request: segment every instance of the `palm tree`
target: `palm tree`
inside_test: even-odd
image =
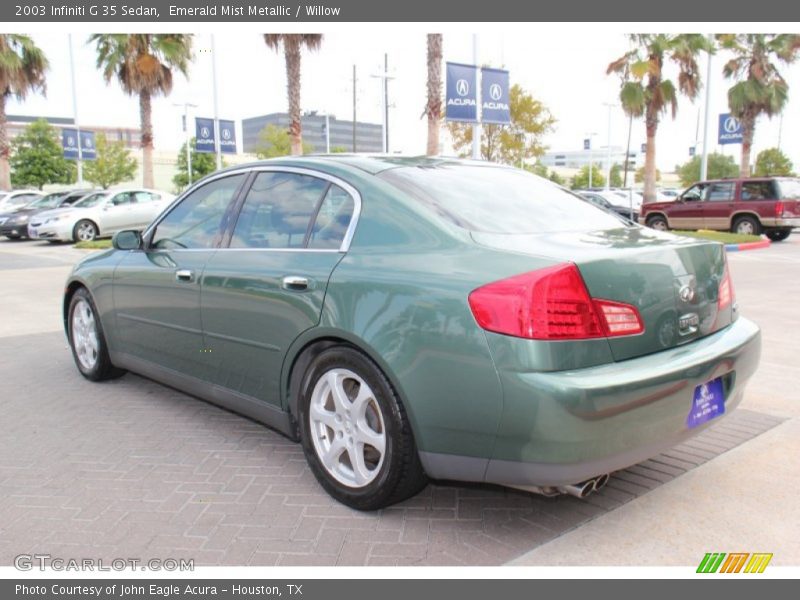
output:
[[[143,183],[145,187],[154,187],[153,168],[153,158],[152,97],[160,94],[167,95],[171,92],[173,83],[173,70],[178,69],[185,77],[192,57],[192,36],[187,34],[94,34],[89,39],[96,44],[97,56],[97,67],[101,69],[106,83],[116,77],[125,93],[138,96],[140,109],[141,145],[143,152]]]
[[[644,202],[651,202],[656,200],[656,147],[655,140],[661,114],[670,110],[674,120],[677,112],[678,90],[692,100],[698,95],[701,83],[697,61],[698,54],[702,51],[713,51],[710,42],[702,34],[634,34],[630,36],[633,48],[608,66],[607,74],[618,73],[623,81],[620,93],[620,100],[624,111],[631,117],[644,117],[647,137],[646,146],[644,189]],[[667,60],[674,62],[679,69],[677,90],[672,80],[665,78],[664,67]]]
[[[265,44],[277,52],[281,44],[283,45],[286,67],[290,125],[289,129],[291,141],[291,155],[299,155],[303,153],[300,96],[301,88],[301,51],[304,46],[310,50],[317,50],[321,45],[323,34],[264,34]]]
[[[781,112],[785,106],[788,98],[788,85],[779,72],[775,64],[775,58],[786,64],[790,64],[796,59],[800,50],[800,34],[719,34],[717,38],[722,48],[732,52],[735,56],[725,64],[723,69],[724,77],[738,81],[728,90],[728,102],[732,115],[741,121],[743,135],[740,166],[740,177],[750,177],[750,160],[756,120],[759,115],[764,114],[770,117]]]
[[[439,154],[439,137],[441,124],[442,102],[442,85],[441,68],[443,49],[443,34],[427,34],[427,102],[425,111],[428,121],[427,155],[432,156]]]
[[[24,99],[29,92],[38,90],[45,91],[45,73],[50,65],[44,53],[29,36],[17,34],[0,34],[0,189],[11,189],[9,160],[10,154],[10,142],[8,137],[6,107],[7,100],[11,95],[20,100]]]

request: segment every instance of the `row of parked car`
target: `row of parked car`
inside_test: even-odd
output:
[[[17,191],[0,194],[0,234],[10,239],[40,239],[52,242],[71,241],[90,241],[102,237],[110,237],[119,230],[143,228],[153,220],[175,197],[171,194],[149,189],[127,187],[107,190],[97,189],[76,189],[45,194],[35,191]]]

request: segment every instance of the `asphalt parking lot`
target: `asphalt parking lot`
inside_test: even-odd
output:
[[[337,504],[322,491],[307,468],[300,447],[257,424],[134,375],[103,384],[91,384],[77,374],[64,337],[60,317],[60,293],[71,264],[86,254],[70,247],[31,242],[0,242],[0,406],[3,410],[4,435],[0,439],[0,565],[10,565],[17,554],[45,553],[66,558],[194,558],[198,565],[338,564],[343,565],[458,564],[693,565],[708,551],[774,552],[773,565],[800,562],[800,511],[795,492],[800,486],[800,394],[795,378],[800,347],[799,281],[800,239],[799,235],[767,249],[729,255],[740,310],[762,326],[764,346],[761,367],[748,388],[742,408],[700,438],[615,476],[607,489],[584,502],[571,497],[552,499],[494,487],[436,483],[406,502],[373,514],[359,513]]]

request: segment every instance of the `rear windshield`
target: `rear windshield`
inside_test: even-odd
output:
[[[434,210],[438,215],[467,230],[491,233],[516,234],[562,231],[581,231],[625,227],[627,222],[615,215],[598,208],[547,180],[523,171],[507,168],[450,164],[433,167],[402,167],[385,171],[378,175]]]
[[[800,199],[800,179],[786,179],[778,181],[779,193],[779,199]]]

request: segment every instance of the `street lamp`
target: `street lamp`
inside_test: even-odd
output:
[[[606,165],[606,181],[605,188],[607,191],[610,187],[611,163],[612,158],[611,145],[612,115],[612,109],[620,106],[614,103],[604,103],[602,104],[608,108],[608,125],[607,142]]]
[[[595,132],[590,132],[586,134],[586,141],[588,146],[589,154],[589,169],[588,188],[591,189],[592,187],[593,165],[592,156],[592,138],[598,134]]]

